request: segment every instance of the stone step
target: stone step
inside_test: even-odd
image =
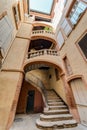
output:
[[[53,128],[59,128],[57,129],[66,128],[76,127],[77,126],[77,122],[74,120],[69,120],[57,121],[51,122],[53,121],[49,122],[42,121],[39,119],[37,119],[36,122],[37,127],[41,129],[46,129],[47,130],[47,128],[51,128],[51,130],[53,130]]]
[[[47,101],[50,103],[51,102],[58,102],[63,100],[61,99],[55,99],[57,100],[52,99]]]
[[[54,93],[45,93],[48,95],[57,95]]]
[[[49,110],[53,110],[62,109],[66,109],[68,107],[66,105],[63,105],[59,106],[49,106]]]
[[[53,121],[66,120],[72,119],[72,115],[71,114],[67,114],[57,115],[47,115],[41,114],[40,116],[40,120],[43,121]]]
[[[58,95],[54,92],[48,92],[45,94],[50,95]]]
[[[75,120],[73,120],[73,118],[71,114],[69,114],[69,111],[67,105],[65,105],[65,104],[59,96],[57,96],[57,95],[54,91],[50,90],[49,92],[47,89],[47,95],[48,109],[44,109],[43,115],[42,113],[40,116],[40,120],[39,118],[36,122],[37,127],[44,130],[54,130],[54,129],[56,130],[69,128],[77,126],[77,124]]]
[[[45,90],[49,93],[56,93],[52,90]]]
[[[50,106],[54,106],[57,105],[55,106],[60,105],[64,105],[64,102],[58,101],[60,102],[51,102],[49,103],[48,101],[48,105]]]
[[[59,110],[44,110],[43,114],[44,113],[46,115],[59,114],[68,114],[69,112],[69,110],[67,109],[63,109]]]
[[[51,94],[47,94],[47,96],[57,96],[54,92],[53,94],[49,93]]]
[[[47,100],[57,100],[61,98],[55,97],[47,97]]]
[[[56,96],[47,96],[47,98],[56,99],[54,98],[60,99],[60,97]]]

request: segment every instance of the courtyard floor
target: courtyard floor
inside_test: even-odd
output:
[[[26,115],[28,114],[22,114],[16,115],[16,116],[11,128],[9,129],[12,130],[41,130],[35,126],[37,125],[35,123],[37,118],[38,119],[40,117],[40,113],[38,114],[32,114]],[[87,127],[84,126],[79,124],[78,127],[73,128],[69,128],[61,129],[60,130],[87,130]],[[54,130],[58,130],[60,129],[52,129]]]

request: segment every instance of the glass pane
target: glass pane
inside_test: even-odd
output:
[[[45,0],[47,1],[43,0],[30,0],[30,10],[33,11],[41,13],[50,14],[51,12],[51,11],[53,4],[53,0]]]
[[[82,9],[83,11],[87,8],[87,4],[84,3],[80,1],[78,4],[78,7]]]
[[[79,2],[77,2],[72,9],[70,15],[70,21],[71,21],[73,25],[77,23],[80,16],[80,14],[81,14],[86,10],[87,6],[87,4],[86,4],[81,1]]]
[[[84,11],[82,9],[78,7],[77,9],[76,7],[76,11],[79,15],[80,14]]]
[[[78,20],[79,14],[78,16],[75,12],[72,17],[76,20]]]
[[[70,20],[73,25],[77,23],[76,22],[74,18],[72,17]]]

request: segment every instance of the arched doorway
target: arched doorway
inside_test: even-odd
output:
[[[76,78],[75,78],[70,81],[69,82],[70,85],[75,99],[76,104],[80,117],[81,123],[87,125],[87,89],[85,84],[82,78],[80,77]]]

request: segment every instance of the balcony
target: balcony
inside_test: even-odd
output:
[[[54,39],[56,39],[55,34],[53,31],[45,30],[34,30],[36,31],[32,31],[31,35],[31,39],[40,38],[41,38],[45,39],[43,38],[51,40],[52,42],[56,44],[56,40]]]
[[[42,50],[30,52],[28,53],[27,58],[24,65],[25,67],[25,72],[27,72],[34,69],[38,69],[39,67],[46,66],[53,66],[57,68],[60,68],[62,71],[62,61],[59,54],[56,50],[50,49],[44,49]]]

